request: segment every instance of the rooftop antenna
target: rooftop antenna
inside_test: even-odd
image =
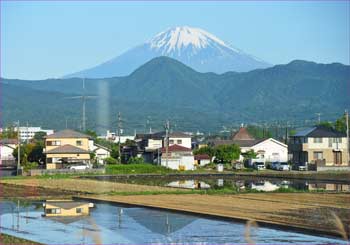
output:
[[[86,100],[88,99],[92,99],[98,97],[96,96],[89,96],[85,95],[85,78],[82,78],[82,95],[80,96],[66,97],[69,99],[81,99],[82,101],[82,131],[86,131]]]

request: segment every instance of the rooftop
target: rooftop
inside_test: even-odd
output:
[[[335,129],[323,126],[315,126],[317,127],[308,128],[298,132],[293,136],[300,137],[346,137],[346,134],[335,130]]]
[[[83,149],[67,144],[67,145],[60,146],[48,151],[46,151],[46,154],[63,153],[77,153],[75,154],[84,153],[89,153],[89,152]]]
[[[16,139],[0,139],[0,143],[1,145],[10,144],[18,144],[18,140]]]
[[[65,209],[70,209],[84,205],[88,205],[90,203],[82,202],[66,201],[50,201],[46,202],[46,205],[50,205],[58,207]]]
[[[184,147],[176,144],[172,145],[168,147],[168,152],[190,152],[193,151],[189,148]],[[164,146],[161,150],[163,154],[164,153],[166,152],[166,148]]]
[[[232,137],[233,140],[255,140],[255,138],[248,132],[247,128],[241,127]]]
[[[240,146],[241,147],[251,147],[257,144],[266,140],[266,138],[262,138],[264,139],[245,140],[214,140],[209,143],[214,146],[223,145],[236,144]]]
[[[91,137],[87,135],[73,130],[67,129],[63,130],[62,130],[50,135],[46,136],[46,139],[57,138],[89,138]]]

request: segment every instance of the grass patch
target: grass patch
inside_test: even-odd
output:
[[[181,171],[178,171],[166,168],[165,167],[151,164],[144,163],[146,164],[125,164],[107,165],[106,168],[106,174],[163,174],[174,173],[178,173]]]
[[[43,243],[41,243],[35,242],[20,238],[5,234],[1,233],[0,236],[0,244],[18,244],[35,245],[39,245]]]

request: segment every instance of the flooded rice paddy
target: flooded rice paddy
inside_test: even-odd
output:
[[[342,240],[299,233],[291,231],[284,231],[272,228],[254,227],[248,228],[244,223],[225,221],[184,214],[137,207],[127,207],[102,203],[97,203],[88,216],[72,217],[43,217],[44,210],[42,202],[1,201],[1,233],[7,234],[30,240],[48,244],[114,244],[118,243],[127,244],[211,244],[243,243],[252,242],[274,244],[346,244]]]

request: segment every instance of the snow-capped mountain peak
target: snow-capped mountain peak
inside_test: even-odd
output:
[[[202,29],[185,26],[170,28],[156,35],[148,41],[131,49],[116,57],[92,68],[68,75],[67,77],[80,77],[99,78],[128,75],[140,66],[152,59],[161,56],[166,56],[175,59],[200,72],[210,72],[223,73],[229,71],[243,72],[255,69],[269,67],[271,65],[228,44],[212,34]]]
[[[171,28],[156,35],[151,39],[148,43],[152,49],[162,49],[162,55],[170,54],[173,52],[178,51],[185,48],[190,47],[195,50],[203,49],[213,45],[217,46],[221,46],[232,50],[236,52],[240,52],[239,50],[235,49],[218,38],[210,33],[198,28],[196,28],[186,26],[178,27]]]

